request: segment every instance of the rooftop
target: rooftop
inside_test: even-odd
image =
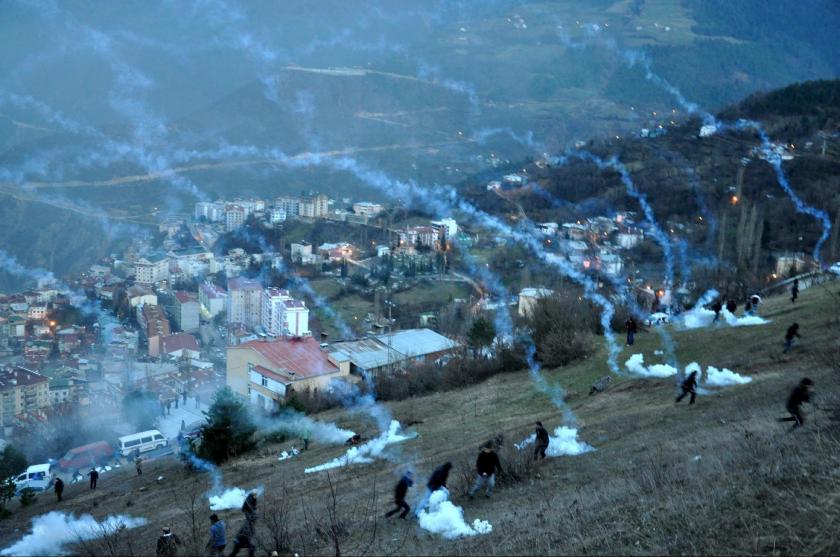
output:
[[[459,347],[458,343],[429,329],[423,328],[419,329],[411,329],[398,331],[390,334],[377,335],[375,338],[383,344],[409,357],[414,357],[421,356],[452,349]]]
[[[259,280],[244,278],[246,277],[238,277],[228,280],[228,291],[241,290],[262,290],[262,284]]]
[[[272,364],[275,372],[287,374],[294,379],[303,379],[337,372],[338,368],[329,361],[327,353],[321,350],[318,342],[310,337],[305,338],[281,339],[270,341],[254,340],[230,348],[230,350],[252,350],[262,356]]]
[[[181,332],[162,337],[161,339],[162,353],[169,354],[181,350],[190,350],[198,352],[199,350],[198,342],[194,336],[190,334]]]
[[[0,390],[23,386],[28,386],[49,381],[48,377],[21,367],[16,367],[12,369],[7,369],[0,373]]]

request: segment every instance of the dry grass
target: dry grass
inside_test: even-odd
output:
[[[224,467],[226,485],[265,486],[259,529],[260,552],[373,555],[422,554],[840,554],[836,522],[840,508],[840,394],[836,370],[818,357],[839,335],[830,295],[815,288],[804,292],[795,308],[783,299],[770,300],[762,311],[775,322],[761,327],[677,333],[680,360],[727,367],[755,377],[750,385],[725,389],[711,396],[700,397],[695,406],[673,405],[673,384],[666,381],[622,379],[601,395],[586,397],[591,381],[605,374],[601,355],[549,374],[569,388],[571,404],[580,421],[581,438],[598,449],[580,456],[549,459],[537,467],[510,446],[531,432],[534,419],[540,419],[552,430],[562,416],[546,397],[535,392],[525,372],[503,374],[470,388],[388,404],[397,419],[423,420],[417,427],[420,437],[395,448],[393,460],[337,470],[330,474],[303,474],[303,469],[326,461],[343,452],[343,447],[312,444],[311,450],[290,461],[276,462],[276,451],[252,454]],[[120,533],[117,540],[108,539],[99,554],[111,554],[116,549],[151,555],[160,525],[169,524],[184,540],[194,538],[191,499],[194,478],[172,461],[152,462],[141,480],[126,472],[102,477],[98,493],[70,485],[65,509],[102,516],[119,513],[148,517],[148,527]],[[491,535],[450,542],[429,534],[410,522],[384,518],[398,473],[410,463],[422,482],[433,467],[448,459],[455,464],[451,484],[454,502],[464,507],[466,519],[485,518],[495,526]],[[472,478],[471,469],[479,444],[499,434],[505,438],[500,454],[506,469],[492,499],[467,500],[464,494]],[[802,429],[788,433],[788,424],[778,424],[789,389],[806,373],[817,383],[817,406],[806,409],[810,421]],[[2,546],[21,536],[30,518],[55,506],[46,496],[30,508],[17,509],[0,534]],[[374,427],[362,416],[331,409],[320,417],[369,436]],[[792,320],[802,323],[803,342],[792,354],[781,356],[781,337]],[[658,343],[656,334],[641,335],[637,348],[652,362]],[[242,521],[238,510],[222,513],[231,537]],[[201,490],[210,485],[205,476],[197,476]],[[204,534],[209,523],[202,514],[199,531]],[[90,553],[91,541],[79,552]]]

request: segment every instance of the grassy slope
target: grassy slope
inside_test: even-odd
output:
[[[824,408],[836,405],[840,391],[819,355],[838,338],[837,296],[840,285],[835,280],[827,290],[819,287],[804,291],[795,308],[783,297],[771,298],[761,311],[773,324],[757,327],[715,329],[675,333],[680,361],[725,366],[754,377],[754,383],[700,398],[695,406],[674,406],[672,381],[620,379],[603,396],[585,396],[592,381],[606,373],[602,354],[548,374],[569,389],[569,401],[578,418],[582,438],[598,450],[578,457],[551,458],[537,471],[512,459],[522,480],[502,483],[493,501],[466,501],[463,478],[480,442],[501,431],[508,445],[529,433],[534,419],[541,419],[553,430],[562,416],[532,385],[524,371],[502,375],[476,387],[390,404],[396,418],[424,420],[417,428],[421,438],[403,444],[401,459],[414,461],[422,477],[447,458],[457,465],[450,482],[456,502],[464,506],[466,517],[487,519],[495,526],[492,535],[447,542],[408,523],[383,521],[378,514],[388,503],[396,465],[381,461],[332,473],[339,500],[339,517],[348,533],[341,546],[344,553],[478,554],[483,553],[716,553],[837,551],[837,541],[825,540],[823,522],[836,511],[839,478],[829,472],[837,466],[837,426]],[[190,538],[185,499],[204,488],[207,478],[191,479],[174,463],[150,462],[142,480],[127,474],[104,476],[96,494],[71,485],[64,509],[95,514],[128,513],[149,518],[150,526],[129,533],[136,551],[151,553],[158,526],[171,523],[185,538]],[[272,496],[288,489],[285,501],[293,507],[289,524],[294,551],[333,552],[317,533],[329,496],[327,474],[303,475],[301,470],[340,455],[341,448],[316,444],[306,455],[278,464],[275,447],[225,466],[225,485],[265,485]],[[785,425],[776,423],[790,389],[805,373],[816,380],[821,409],[807,408],[811,421],[806,428],[788,436]],[[3,526],[2,545],[21,535],[8,526],[26,529],[29,518],[53,508],[50,497],[44,497],[31,508],[18,510]],[[362,418],[336,409],[320,416],[370,436],[374,428]],[[802,343],[791,355],[781,356],[781,339],[787,325],[796,319],[802,326]],[[656,334],[641,334],[636,347],[652,363],[660,345]],[[790,506],[786,490],[792,486],[813,494],[804,507]],[[239,512],[227,512],[229,531],[239,526]],[[309,520],[300,513],[304,499],[310,506]],[[504,448],[503,458],[512,458],[512,449]],[[151,480],[160,474],[166,478],[157,484]]]

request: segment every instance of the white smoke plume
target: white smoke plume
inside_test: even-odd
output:
[[[125,528],[136,528],[147,523],[146,518],[120,515],[116,516],[109,516],[101,522],[96,520],[92,515],[85,514],[78,517],[57,511],[52,511],[45,514],[37,516],[32,520],[32,531],[12,545],[0,551],[0,555],[18,556],[35,555],[64,555],[69,553],[65,546],[69,544],[96,539]]]
[[[549,435],[549,445],[546,451],[546,456],[552,457],[567,456],[573,456],[596,450],[592,446],[584,442],[578,440],[578,430],[565,426],[559,426],[554,430],[553,435]],[[535,443],[536,435],[533,433],[520,443],[514,445],[517,450],[524,450],[526,447]]]
[[[737,317],[725,308],[723,308],[721,312],[727,324],[734,327],[747,326],[761,325],[769,323],[769,321],[757,316],[748,316]]]
[[[705,387],[721,387],[746,384],[752,381],[752,377],[743,376],[726,368],[720,369],[713,366],[708,366],[704,374],[701,369],[701,366],[696,362],[691,362],[686,368],[687,374],[697,370],[700,384]]]
[[[216,511],[228,509],[237,509],[241,508],[248,494],[252,490],[245,490],[241,488],[235,487],[227,489],[219,495],[213,495],[209,497],[210,510]],[[260,486],[255,489],[258,495],[262,495],[264,488]]]
[[[320,422],[302,414],[294,412],[288,412],[276,417],[266,417],[259,415],[255,412],[253,416],[261,431],[271,431],[282,432],[295,435],[299,435],[307,430],[314,440],[326,443],[342,443],[355,434],[353,431],[340,428],[331,423]]]
[[[449,501],[449,492],[444,487],[432,493],[428,508],[420,512],[418,518],[420,527],[430,532],[441,535],[447,539],[453,539],[484,534],[492,533],[492,525],[484,520],[476,519],[469,525],[465,520],[462,508]]]
[[[648,366],[644,366],[644,358],[643,354],[633,354],[625,363],[625,367],[631,374],[643,377],[649,377],[660,378],[669,377],[677,374],[677,369],[671,365],[665,364],[655,364]]]
[[[403,442],[417,437],[417,433],[401,433],[401,426],[397,420],[392,420],[387,431],[375,438],[362,445],[356,447],[352,447],[343,455],[321,465],[305,469],[304,473],[310,473],[323,471],[348,466],[352,464],[365,464],[373,462],[375,458],[380,456],[389,445]]]

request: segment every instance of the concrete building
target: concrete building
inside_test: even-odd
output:
[[[196,220],[203,218],[211,222],[218,222],[224,220],[225,216],[225,204],[220,202],[199,202],[195,204],[195,209],[194,216]]]
[[[198,359],[200,356],[200,351],[197,340],[193,335],[186,333],[174,333],[161,338],[160,347],[161,345],[161,357],[167,356],[171,358],[179,359],[183,357],[187,357],[193,359]]]
[[[185,291],[177,291],[174,296],[173,305],[173,319],[180,330],[184,332],[193,332],[199,330],[199,317],[200,305],[195,294],[189,293]]]
[[[321,349],[317,341],[310,337],[305,338],[283,339],[269,341],[257,340],[228,347],[227,358],[226,383],[236,393],[267,410],[274,410],[293,392],[329,390],[331,381],[348,377],[350,372],[350,361],[340,355],[336,356]]]
[[[152,357],[158,357],[160,354],[160,344],[161,338],[171,333],[169,320],[161,307],[156,305],[144,305],[137,314],[138,323],[141,329],[141,332],[148,343],[148,355]]]
[[[283,336],[283,329],[285,318],[285,309],[284,302],[292,299],[288,290],[272,287],[262,290],[261,307],[261,325],[265,331],[269,334],[277,336]]]
[[[359,375],[366,373],[380,374],[387,373],[417,362],[434,362],[458,349],[460,345],[454,341],[429,329],[422,328],[403,330],[356,340],[333,343],[328,349],[335,357],[349,360],[351,364],[351,373]]]
[[[145,285],[153,285],[169,279],[169,258],[164,254],[156,254],[140,258],[134,263],[135,277],[135,283]]]
[[[126,295],[128,299],[129,303],[132,308],[147,304],[154,305],[158,305],[158,298],[154,291],[146,285],[140,284],[129,287],[126,291]]]
[[[439,220],[430,222],[431,226],[437,230],[441,241],[447,241],[457,235],[459,228],[456,220],[451,218],[444,218]]]
[[[353,211],[356,215],[360,215],[368,217],[372,217],[377,215],[384,211],[384,207],[380,204],[368,202],[358,202],[353,204]]]
[[[269,212],[269,222],[274,224],[286,221],[287,216],[286,210],[281,207],[273,207]]]
[[[283,318],[283,330],[286,335],[297,337],[311,336],[311,332],[308,325],[309,321],[309,311],[304,302],[299,300],[288,300],[282,303],[284,307]]]
[[[524,288],[520,293],[518,299],[518,312],[520,316],[527,317],[531,315],[539,300],[553,295],[555,291],[545,288]]]
[[[300,203],[299,216],[310,218],[323,218],[327,216],[329,212],[329,199],[326,195],[320,194],[311,194],[303,197]]]
[[[13,425],[16,417],[20,417],[28,415],[41,415],[50,406],[49,383],[48,377],[22,367],[14,367],[0,371],[0,427],[7,428]]]
[[[263,288],[260,281],[240,277],[228,280],[228,308],[227,317],[228,325],[239,324],[249,329],[253,329],[261,324],[262,310],[261,302]]]
[[[274,207],[283,211],[287,217],[298,216],[300,215],[300,208],[301,202],[300,198],[291,196],[282,196],[275,199]]]
[[[246,218],[246,211],[242,206],[235,204],[228,204],[225,209],[225,228],[226,232],[231,232],[240,228],[244,225]]]
[[[203,282],[199,287],[198,295],[201,308],[207,318],[211,319],[220,313],[227,312],[227,300],[228,296],[226,292],[212,282]]]

